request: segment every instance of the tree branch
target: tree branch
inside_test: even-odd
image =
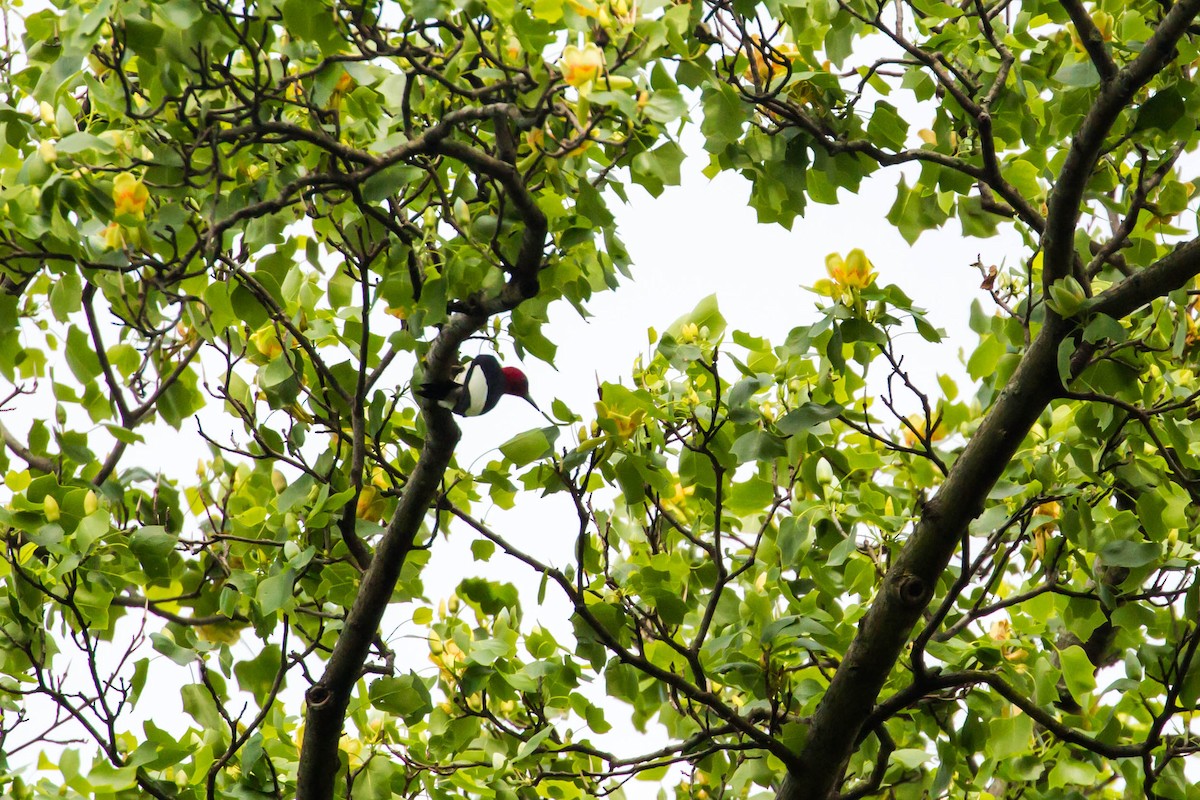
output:
[[[1096,99],[1074,136],[1056,183],[1047,200],[1047,222],[1042,241],[1044,255],[1043,288],[1047,291],[1053,282],[1072,273],[1075,267],[1074,234],[1088,180],[1103,150],[1106,137],[1121,113],[1125,111],[1135,94],[1173,58],[1176,44],[1200,10],[1200,0],[1180,0],[1169,11],[1137,57],[1103,85]],[[1088,281],[1081,269],[1076,277],[1085,287]]]
[[[799,769],[788,774],[777,800],[826,800],[835,789],[878,694],[907,643],[910,632],[932,598],[935,586],[971,521],[982,512],[985,499],[1045,406],[1062,391],[1056,358],[1060,344],[1075,328],[1075,322],[1051,316],[1026,351],[1016,370],[953,466],[936,495],[926,504],[918,524],[893,563],[814,716],[808,738],[799,760]],[[1090,301],[1087,309],[1119,318],[1184,285],[1200,272],[1200,239],[1195,239]]]
[[[28,464],[33,469],[50,474],[58,474],[57,465],[50,458],[35,454],[12,434],[10,430],[0,421],[0,436],[9,450]]]
[[[1060,0],[1060,3],[1068,13],[1077,30],[1079,39],[1104,83],[1112,81],[1117,76],[1118,68],[1112,59],[1101,33],[1080,0]]]

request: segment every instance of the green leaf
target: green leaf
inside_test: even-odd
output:
[[[1041,196],[1043,192],[1043,187],[1039,181],[1040,171],[1037,166],[1025,159],[1015,159],[1004,165],[1003,172],[1005,179],[1025,197],[1034,198]]]
[[[68,272],[55,282],[49,296],[50,306],[56,320],[60,322],[66,322],[69,315],[81,310],[82,285],[78,273]]]
[[[1047,783],[1052,790],[1061,790],[1064,786],[1075,785],[1090,788],[1094,787],[1102,773],[1094,766],[1086,761],[1061,758],[1055,762],[1048,776]]]
[[[272,614],[290,604],[292,600],[293,587],[295,580],[295,572],[289,568],[275,575],[267,577],[258,584],[255,595],[256,600],[263,614]]]
[[[400,716],[408,724],[413,724],[433,710],[432,698],[428,688],[419,676],[411,670],[408,674],[395,677],[382,677],[371,682],[369,689],[369,697],[372,706],[383,711]]]
[[[1086,88],[1097,86],[1100,81],[1099,74],[1091,61],[1086,58],[1080,61],[1063,65],[1053,76],[1053,80],[1066,86]]]
[[[649,119],[662,123],[668,123],[680,118],[686,113],[687,107],[686,101],[681,93],[675,89],[661,89],[651,93],[642,111]]]
[[[994,373],[1000,358],[1005,352],[1005,347],[996,337],[988,335],[981,338],[979,344],[969,358],[967,365],[968,374],[975,380],[979,380],[986,376]]]
[[[180,694],[184,710],[190,716],[203,728],[209,730],[221,730],[224,722],[211,693],[209,688],[198,684],[189,684],[182,687]],[[210,671],[209,675],[211,680],[219,679],[221,676]]]
[[[101,367],[90,339],[80,328],[72,326],[68,331],[65,356],[69,367],[76,378],[81,384],[87,384],[93,381],[101,375]]]
[[[1170,86],[1157,92],[1139,107],[1137,111],[1133,130],[1136,132],[1150,129],[1169,130],[1182,118],[1186,116],[1186,108],[1182,95],[1175,86]]]
[[[255,657],[234,663],[234,671],[240,688],[252,694],[261,707],[265,704],[279,672],[281,664],[281,652],[277,644],[267,644]],[[286,684],[281,682],[281,688]]]
[[[889,758],[889,762],[898,764],[907,769],[916,769],[925,763],[933,759],[935,757],[924,750],[912,748],[901,748],[892,752]]]
[[[129,539],[129,548],[140,557],[164,557],[173,551],[178,539],[177,535],[166,531],[163,526],[145,526],[135,530]]]
[[[113,146],[107,141],[97,136],[79,131],[68,134],[56,142],[56,148],[59,155],[74,155],[91,150],[101,154],[109,154],[115,151]]]
[[[108,512],[101,510],[88,515],[81,519],[74,532],[78,552],[85,554],[91,551],[93,545],[110,531],[111,527]]]
[[[1090,343],[1094,343],[1107,340],[1118,344],[1127,340],[1128,336],[1127,332],[1120,322],[1105,314],[1095,314],[1089,321],[1084,331],[1084,340]]]
[[[785,457],[787,453],[786,447],[782,440],[766,431],[758,430],[752,430],[739,437],[732,446],[730,451],[737,459],[741,463]]]
[[[711,152],[719,152],[740,138],[746,117],[746,111],[740,98],[733,89],[724,83],[718,83],[705,87],[702,96],[703,113],[701,131],[706,139],[705,149]]]
[[[88,774],[87,779],[93,790],[100,792],[120,792],[133,789],[137,783],[137,768],[134,764],[121,767],[115,767],[108,761],[97,759],[93,764]]]
[[[895,107],[888,102],[880,100],[876,102],[874,109],[867,127],[867,135],[877,143],[885,147],[895,150],[903,149],[906,143],[908,132],[908,123]]]
[[[1034,728],[1033,719],[1022,713],[1014,712],[1012,716],[992,718],[988,724],[989,733],[987,743],[988,754],[992,759],[1001,760],[1029,752]]]
[[[553,454],[553,446],[559,432],[557,427],[547,427],[524,432],[513,437],[499,447],[502,454],[517,467],[523,466]]]
[[[808,431],[823,423],[836,419],[843,412],[843,408],[836,403],[820,404],[809,401],[799,408],[789,412],[775,423],[777,428],[786,435],[794,435]]]
[[[1161,547],[1157,542],[1137,542],[1125,540],[1119,540],[1107,543],[1101,550],[1099,555],[1104,564],[1108,566],[1133,568],[1142,567],[1155,562],[1160,557]]]
[[[523,742],[517,752],[515,760],[520,761],[535,753],[540,745],[556,731],[552,726],[547,725],[535,733]]]
[[[181,666],[189,666],[197,660],[197,654],[193,651],[181,646],[168,636],[157,632],[151,632],[150,638],[154,650],[164,655]]]
[[[144,443],[145,439],[141,434],[120,425],[109,423],[104,423],[103,426],[115,439],[127,445]]]
[[[1063,677],[1068,690],[1074,699],[1082,704],[1088,694],[1096,690],[1095,668],[1082,648],[1076,644],[1059,651]]]

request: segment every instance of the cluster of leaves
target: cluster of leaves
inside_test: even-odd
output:
[[[498,547],[548,578],[574,609],[576,663],[565,686],[584,673],[603,674],[608,695],[630,705],[634,726],[663,725],[676,745],[635,759],[555,736],[539,716],[532,730],[547,753],[583,752],[606,759],[610,775],[657,779],[666,764],[689,764],[677,797],[742,796],[771,785],[809,737],[811,722],[884,574],[979,423],[978,411],[1009,379],[1011,370],[976,358],[977,398],[959,402],[953,380],[940,378],[938,402],[919,392],[904,370],[891,337],[909,324],[940,338],[896,286],[853,288],[854,299],[826,304],[818,322],[794,330],[780,347],[741,331],[729,334],[712,298],[667,330],[651,357],[633,370],[633,388],[605,383],[594,423],[579,430],[579,442],[529,467],[519,478],[526,486],[570,494],[577,513],[577,557],[569,567],[557,569],[457,507],[453,512],[476,528],[483,554]],[[1195,394],[1179,387],[1189,368],[1133,384],[1104,358],[1083,373],[1071,393],[1122,392],[1132,397],[1097,408],[1065,399],[1047,408],[998,482],[937,589],[937,600],[865,726],[870,736],[847,765],[852,797],[885,789],[896,798],[972,794],[1018,786],[1053,793],[1133,786],[1166,797],[1190,797],[1183,757],[1195,751],[1190,733],[1170,734],[1200,699],[1197,668],[1196,502],[1165,460],[1157,431],[1187,429]],[[1169,335],[1149,315],[1139,332],[1100,317],[1089,328],[1119,328],[1146,353],[1162,353]],[[985,342],[1022,334],[1016,320],[987,315],[977,304],[974,317]],[[495,639],[486,626],[454,649],[455,657],[476,666]],[[481,685],[468,667],[457,675],[443,674],[443,690],[459,696]],[[569,652],[546,647],[557,672]],[[871,366],[884,369],[886,392],[868,375]],[[497,479],[489,488],[501,504],[508,489]],[[528,640],[544,647],[551,639],[540,629]],[[502,668],[501,686],[514,686],[513,672]],[[562,701],[560,729],[571,724]],[[905,399],[921,411],[904,416]],[[620,503],[604,500],[615,485]],[[1157,397],[1154,409],[1136,406]]]
[[[387,520],[407,537],[383,601],[420,598],[427,507],[458,434],[442,411],[432,434],[407,392],[415,370],[446,378],[466,337],[506,338],[518,352],[551,361],[556,347],[540,333],[550,302],[565,300],[581,310],[593,293],[614,287],[628,260],[602,193],[615,169],[656,190],[676,179],[681,153],[664,128],[686,112],[670,74],[650,67],[687,20],[646,8],[597,21],[595,8],[542,4],[368,4],[99,1],[5,13],[10,40],[1,85],[0,371],[8,387],[0,469],[5,473],[3,686],[5,754],[57,740],[91,739],[93,767],[81,769],[73,747],[61,759],[62,785],[79,794],[138,790],[158,797],[295,792],[299,708],[278,702],[280,690],[312,680],[338,642]],[[133,733],[151,668],[175,675],[193,728],[183,731],[151,722]],[[198,470],[149,468],[202,410]],[[605,34],[598,67],[581,79],[562,43]],[[22,797],[58,791],[53,781],[27,787],[5,772],[6,792]],[[393,652],[373,631],[366,640],[380,670],[391,669]],[[45,723],[27,715],[41,697],[55,710]],[[259,643],[248,660],[232,649],[247,636]],[[322,739],[336,764],[337,732]],[[437,453],[414,479],[423,449]],[[417,512],[397,512],[404,492]]]
[[[0,639],[0,786],[14,797],[78,796],[533,797],[621,796],[625,780],[685,770],[677,797],[741,797],[775,785],[783,798],[1091,793],[1195,797],[1183,771],[1200,684],[1195,543],[1200,475],[1195,378],[1200,241],[1181,214],[1194,207],[1193,28],[1200,2],[922,2],[440,2],[378,3],[66,0],[23,17],[0,78],[0,375],[5,380]],[[776,344],[727,328],[712,299],[670,327],[628,383],[604,383],[594,420],[557,450],[558,427],[518,435],[478,475],[452,461],[458,433],[448,411],[410,399],[413,380],[448,380],[467,338],[508,339],[518,353],[554,358],[542,327],[555,300],[582,307],[629,266],[605,202],[633,182],[656,194],[678,179],[686,89],[697,92],[710,168],[745,174],[761,220],[790,224],[809,200],[830,203],[883,167],[906,165],[889,219],[909,240],[955,219],[968,236],[1012,225],[1029,247],[1020,265],[981,268],[993,305],[972,314],[979,341],[966,360],[979,391],[968,402],[945,377],[934,392],[911,379],[894,337],[911,329],[933,345],[943,336],[898,286],[881,286],[864,252],[829,257],[817,319]],[[471,577],[437,615],[424,601],[421,569],[450,523],[475,530],[477,559],[510,554],[569,606],[572,632],[527,624],[514,585]],[[572,563],[544,563],[473,512],[484,501],[506,508],[520,490],[563,493],[574,506]],[[147,445],[200,413],[205,453],[193,477],[155,468]],[[403,664],[379,625],[389,604],[412,602],[435,666]],[[638,754],[597,746],[620,702],[637,728],[661,727],[670,743]],[[153,719],[150,672],[177,677],[187,722]],[[9,772],[27,748],[44,749],[36,782]],[[555,402],[563,426],[584,423],[583,414]]]

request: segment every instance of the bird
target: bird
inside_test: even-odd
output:
[[[503,367],[494,356],[482,354],[475,357],[454,380],[424,383],[416,390],[420,396],[434,400],[440,405],[463,417],[481,415],[493,409],[504,394],[510,394],[524,399],[540,411],[534,400],[530,397],[528,379],[522,371],[515,367]]]

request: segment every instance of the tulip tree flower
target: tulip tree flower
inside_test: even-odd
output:
[[[874,284],[877,274],[873,270],[873,266],[861,249],[853,249],[844,259],[840,254],[832,253],[826,257],[826,268],[829,278],[817,281],[813,288],[818,293],[837,300],[847,306],[861,310],[860,293]]]
[[[149,198],[149,192],[141,180],[129,173],[122,173],[114,177],[112,195],[117,216],[128,215],[142,220],[145,216],[144,211]]]
[[[595,43],[588,43],[582,48],[572,45],[566,45],[559,66],[564,79],[569,85],[579,88],[593,82],[601,73],[605,65],[604,53]]]

